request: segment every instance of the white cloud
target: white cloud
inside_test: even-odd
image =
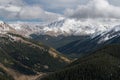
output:
[[[109,4],[108,0],[90,0],[88,4],[84,5],[79,5],[75,10],[73,9],[67,9],[65,12],[65,16],[72,18],[80,19],[83,18],[120,18],[120,7],[112,6],[114,5]]]
[[[48,21],[57,19],[60,15],[58,14],[52,13],[51,11],[51,13],[46,11],[43,9],[42,9],[40,5],[29,5],[21,0],[0,0],[0,16],[5,19],[8,20],[17,20],[15,19],[20,20],[37,20],[35,19],[39,20]]]

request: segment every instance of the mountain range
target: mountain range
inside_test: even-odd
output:
[[[36,80],[34,79],[43,80],[90,80],[98,80],[98,78],[101,80],[115,80],[119,79],[119,60],[120,28],[119,20],[114,20],[116,19],[107,20],[109,19],[103,20],[99,19],[95,21],[90,19],[85,20],[61,19],[62,20],[55,21],[48,24],[44,24],[42,25],[38,24],[22,23],[8,23],[1,21],[0,24],[0,79],[3,80]]]

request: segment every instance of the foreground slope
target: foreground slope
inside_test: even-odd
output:
[[[51,74],[41,79],[42,80],[120,80],[120,45],[111,45],[107,46],[103,48],[98,50],[93,53],[86,56],[77,60],[70,65],[65,69]]]
[[[52,48],[45,46],[43,44],[32,41],[23,37],[22,36],[10,33],[5,33],[7,34],[0,34],[0,63],[6,67],[7,68],[13,69],[12,70],[20,73],[21,74],[29,75],[33,75],[37,74],[41,72],[43,73],[55,71],[63,67],[69,63],[70,61],[69,59],[62,55]]]

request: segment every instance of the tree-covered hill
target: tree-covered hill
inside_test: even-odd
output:
[[[79,59],[75,61],[66,68],[62,70],[48,75],[41,79],[42,80],[120,80],[120,45],[108,45],[110,46],[105,46],[105,47],[98,50],[93,53],[90,54]]]

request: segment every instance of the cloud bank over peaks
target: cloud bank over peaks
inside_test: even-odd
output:
[[[108,18],[116,19],[120,19],[120,7],[111,5],[108,1],[109,0],[89,0],[89,2],[85,5],[80,5],[75,9],[68,9],[66,10],[64,15],[68,17],[69,18],[81,19],[84,18],[82,19],[86,18],[84,19],[89,18],[93,19],[98,18],[106,18],[110,19]]]

